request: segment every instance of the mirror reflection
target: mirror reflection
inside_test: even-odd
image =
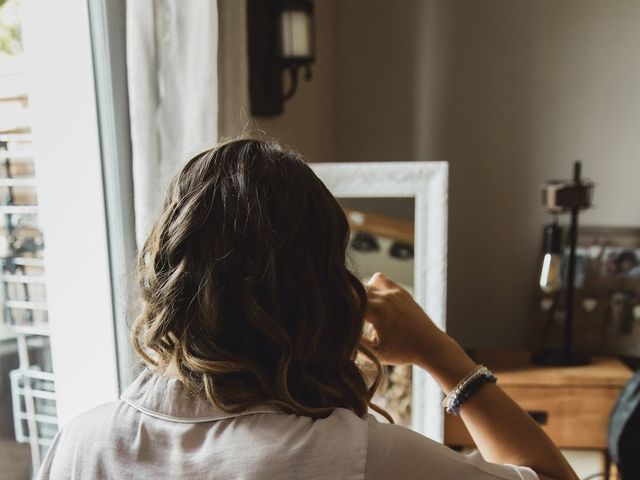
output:
[[[351,233],[348,255],[349,266],[353,273],[365,282],[376,272],[380,271],[413,294],[414,264],[414,230],[415,200],[411,197],[377,198],[337,198],[349,221]],[[373,401],[386,409],[392,416],[397,424],[409,426],[411,422],[412,371],[411,366],[387,366],[387,386]]]

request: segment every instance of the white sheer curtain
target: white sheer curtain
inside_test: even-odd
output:
[[[144,240],[158,212],[169,180],[183,162],[197,152],[214,144],[218,137],[218,15],[216,0],[133,0],[127,2],[127,60],[133,166],[134,198],[136,222],[136,237],[139,247]]]

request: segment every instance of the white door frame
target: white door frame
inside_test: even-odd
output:
[[[124,390],[134,379],[139,362],[132,345],[128,318],[137,293],[135,269],[136,252],[132,166],[132,155],[127,76],[126,51],[126,0],[88,0],[91,31],[100,135],[110,263],[111,273],[111,287],[113,295],[113,308],[120,391]]]
[[[25,0],[23,4],[23,33],[27,63],[29,100],[32,117],[33,143],[40,211],[39,218],[45,241],[45,266],[56,395],[59,423],[63,424],[79,413],[100,404],[117,398],[119,392],[107,231],[95,82],[88,7],[85,1],[44,2],[35,0]]]

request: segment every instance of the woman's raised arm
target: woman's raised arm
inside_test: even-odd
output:
[[[407,291],[380,273],[376,273],[367,284],[369,307],[365,320],[375,328],[375,336],[367,341],[383,361],[390,364],[415,364],[429,372],[447,394],[460,380],[477,367],[476,363],[470,358],[457,342],[436,327]],[[539,426],[497,385],[487,382],[462,405],[460,415],[484,459],[494,463],[519,465],[531,468],[544,480],[577,480],[577,477],[560,452]]]

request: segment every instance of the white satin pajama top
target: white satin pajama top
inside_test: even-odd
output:
[[[60,429],[36,478],[45,479],[187,479],[250,480],[301,479],[390,480],[539,480],[535,473],[527,468],[486,463],[478,455],[465,456],[403,427],[380,423],[371,415],[361,418],[346,409],[338,408],[326,418],[318,420],[280,412],[272,407],[257,407],[238,414],[229,414],[215,408],[205,400],[188,398],[178,380],[160,376],[145,370],[124,393],[120,400],[102,405],[79,416]]]

